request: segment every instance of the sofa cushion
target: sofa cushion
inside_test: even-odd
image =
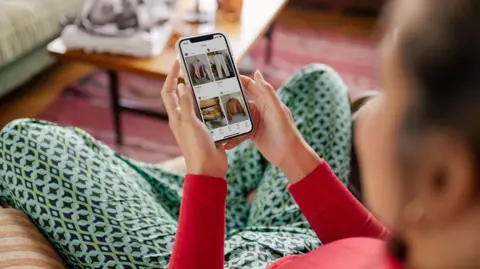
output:
[[[54,269],[60,269],[67,268],[65,264],[50,244],[33,224],[25,213],[12,208],[5,209],[0,207],[0,268],[32,268],[39,269],[43,268]]]
[[[60,31],[60,21],[62,17],[70,13],[78,12],[80,10],[83,0],[78,0],[0,0],[0,67],[5,65],[11,62],[21,55],[31,50],[40,44],[55,37]]]

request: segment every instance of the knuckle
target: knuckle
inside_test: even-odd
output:
[[[162,88],[161,95],[163,101],[165,101],[165,98],[166,92],[165,88]]]
[[[181,98],[185,105],[189,105],[191,102],[190,94],[188,93],[184,93],[181,97]]]
[[[271,96],[276,96],[276,92],[274,88],[272,88],[274,87],[270,85],[266,85],[265,88],[267,89],[266,92],[268,94]]]
[[[265,81],[263,81],[262,84],[262,86],[266,89],[270,91],[274,91],[274,89],[272,85]]]
[[[192,124],[196,122],[197,120],[196,116],[194,116],[189,114],[187,115],[182,116],[183,122],[185,122],[189,124]]]

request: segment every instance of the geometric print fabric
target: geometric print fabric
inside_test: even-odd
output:
[[[12,206],[26,213],[72,268],[166,268],[171,254],[177,226],[177,220],[182,194],[183,176],[166,171],[153,165],[134,161],[119,155],[105,145],[78,128],[62,127],[52,123],[28,119],[13,121],[3,129],[0,138],[0,194]],[[287,255],[302,254],[319,247],[321,243],[309,226],[287,189],[287,180],[281,171],[267,162],[249,141],[228,152],[229,162],[227,208],[227,233],[225,245],[225,268],[264,268],[277,259]],[[328,162],[338,177],[346,184],[349,171],[351,140],[351,118],[348,91],[336,72],[327,66],[318,64],[307,66],[291,78],[278,92],[281,99],[290,109],[300,132],[317,153]],[[253,204],[249,205],[244,197],[256,188],[258,193]]]

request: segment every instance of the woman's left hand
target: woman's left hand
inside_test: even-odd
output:
[[[216,145],[213,140],[206,126],[197,117],[192,93],[190,88],[181,83],[177,85],[180,72],[180,62],[176,60],[166,80],[162,90],[162,96],[169,118],[169,123],[170,127],[173,132],[177,142],[181,149],[185,159],[188,174],[205,175],[220,178],[225,178],[228,168],[228,163],[225,150],[223,145]]]

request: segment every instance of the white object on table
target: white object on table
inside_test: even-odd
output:
[[[84,31],[76,25],[69,25],[64,28],[61,34],[62,39],[68,49],[81,49],[87,52],[106,53],[117,54],[145,58],[154,56],[161,53],[171,37],[172,27],[170,23],[167,23],[153,28],[148,31],[139,31],[131,36],[121,37],[117,37],[94,35],[88,33]]]

